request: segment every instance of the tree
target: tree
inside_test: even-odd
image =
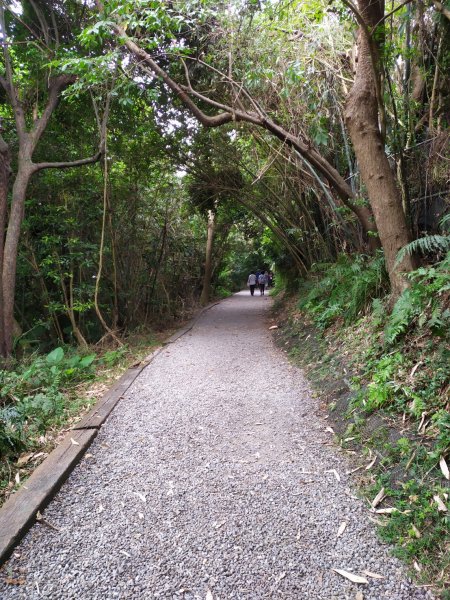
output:
[[[123,4],[120,18],[114,10],[114,3],[97,4],[107,20],[105,27],[113,30],[119,42],[131,52],[140,68],[148,75],[153,84],[155,76],[171,91],[176,102],[181,102],[204,127],[218,127],[227,123],[242,122],[263,128],[282,142],[296,151],[335,192],[344,204],[356,214],[364,230],[370,235],[377,230],[385,253],[393,295],[397,295],[408,284],[402,273],[414,268],[414,259],[406,257],[400,262],[396,262],[397,251],[410,240],[410,232],[401,204],[401,198],[395,176],[390,167],[384,147],[384,137],[377,120],[383,120],[384,116],[381,80],[384,18],[384,4],[381,0],[372,6],[364,1],[359,4],[360,10],[349,3],[355,10],[361,30],[359,37],[359,57],[355,83],[349,96],[346,109],[346,119],[371,210],[356,201],[354,192],[335,167],[315,146],[307,136],[294,134],[269,113],[248,91],[240,80],[233,77],[233,60],[230,58],[228,72],[211,64],[215,53],[209,52],[207,61],[198,56],[187,58],[171,50],[169,46],[158,46],[159,58],[154,55],[155,41],[149,51],[146,46],[151,33],[152,21],[149,17],[153,9],[152,3],[140,21],[131,11],[137,9],[133,2]],[[199,92],[190,65],[193,63],[217,76],[212,94]],[[177,10],[172,3],[161,3],[158,10],[173,15]],[[372,210],[375,216],[376,226],[372,220]]]
[[[358,60],[354,84],[348,96],[345,113],[346,122],[374,215],[385,256],[386,264],[394,297],[398,296],[407,286],[407,282],[401,273],[413,270],[416,265],[413,257],[406,255],[398,265],[396,261],[399,250],[411,241],[411,235],[402,206],[400,194],[385,151],[384,136],[382,131],[384,116],[381,82],[381,62],[384,33],[384,0],[358,0],[359,11],[354,7],[360,26],[358,37]]]
[[[115,14],[107,14],[108,7],[114,13],[114,3],[103,3],[97,0],[97,5],[105,19],[105,26],[112,29],[116,35],[120,44],[124,45],[137,60],[139,69],[146,73],[159,78],[175,96],[193,115],[202,126],[210,128],[218,127],[227,123],[242,122],[262,127],[282,142],[296,151],[308,161],[335,191],[341,200],[358,218],[366,234],[376,233],[370,209],[357,203],[350,185],[346,182],[333,165],[318,152],[311,140],[304,137],[295,136],[272,119],[269,115],[250,95],[243,87],[241,83],[236,81],[231,77],[214,69],[216,73],[226,81],[231,91],[232,102],[228,105],[225,100],[217,101],[197,91],[192,87],[189,71],[185,64],[185,84],[181,84],[169,75],[169,70],[161,66],[148,52],[126,33],[122,21],[117,21]],[[127,9],[134,11],[135,6],[123,4],[121,14],[123,19],[128,18],[127,29],[129,24],[134,25],[136,20],[134,16],[127,15]],[[157,8],[147,10],[143,25],[154,22],[151,17],[153,13],[164,11],[162,5]],[[210,115],[200,108],[202,103],[220,112]],[[251,107],[246,108],[244,102]]]
[[[63,42],[71,40],[72,36],[63,15],[53,11],[50,2],[42,8],[36,2],[22,3],[22,12],[20,20],[13,6],[0,5],[0,31],[3,59],[0,83],[10,107],[12,117],[15,123],[15,135],[18,147],[15,163],[15,173],[13,177],[11,205],[7,219],[8,167],[7,154],[12,150],[3,137],[0,138],[2,158],[0,184],[0,238],[2,248],[0,252],[0,354],[5,357],[11,354],[13,345],[14,305],[18,248],[28,186],[32,176],[45,169],[78,167],[99,161],[104,141],[100,139],[99,150],[90,157],[76,160],[51,162],[47,161],[33,162],[40,141],[61,98],[62,93],[76,80],[75,76],[63,73],[53,74],[49,68],[44,78],[45,66],[58,52]],[[39,72],[39,81],[30,80],[26,73],[20,71],[20,52],[28,53],[27,59],[34,63],[32,71]],[[17,47],[14,42],[15,38],[21,42]],[[33,23],[32,15],[38,23]]]

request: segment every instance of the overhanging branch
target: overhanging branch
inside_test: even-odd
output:
[[[100,151],[94,155],[88,158],[71,161],[49,162],[33,163],[33,172],[37,172],[41,170],[53,168],[57,168],[62,169],[82,166],[95,163],[101,158],[102,154]]]

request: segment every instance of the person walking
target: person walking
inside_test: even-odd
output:
[[[261,272],[258,278],[258,283],[260,291],[260,295],[265,295],[265,288],[268,283],[268,275],[267,271],[265,272]]]
[[[252,271],[249,275],[248,279],[247,284],[250,289],[251,296],[255,295],[254,294],[255,287],[257,282],[257,278],[256,276]]]

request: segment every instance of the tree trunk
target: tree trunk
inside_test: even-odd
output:
[[[200,299],[200,304],[204,306],[209,302],[212,272],[212,263],[213,245],[215,226],[215,214],[213,210],[208,210],[208,215],[207,238],[206,248],[205,267],[203,283],[203,287]]]
[[[9,147],[0,135],[0,356],[6,356],[6,339],[5,334],[4,311],[3,276],[4,250],[5,228],[6,228],[7,206],[8,188],[10,172],[10,156]]]
[[[384,144],[379,125],[379,109],[376,96],[375,70],[367,33],[360,29],[358,40],[359,53],[355,81],[347,100],[345,111],[346,122],[360,170],[362,180],[366,187],[384,253],[392,291],[394,297],[398,296],[408,285],[402,273],[411,271],[415,266],[414,259],[407,254],[400,264],[396,264],[397,252],[411,240],[410,233],[402,207],[399,191],[384,148]],[[384,16],[384,5],[383,1],[359,0],[360,12],[369,29],[374,28]],[[373,40],[379,36],[371,36]]]
[[[17,255],[22,221],[24,214],[24,210],[27,186],[32,173],[31,163],[22,157],[19,160],[18,172],[13,186],[11,207],[3,252],[3,265],[2,276],[3,298],[3,326],[4,348],[3,356],[7,356],[11,354],[13,346],[14,308]]]

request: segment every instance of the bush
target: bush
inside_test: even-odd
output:
[[[59,424],[70,411],[70,406],[67,405],[66,397],[62,392],[63,387],[94,375],[93,365],[96,355],[92,354],[83,356],[76,354],[66,354],[63,348],[59,347],[45,356],[34,357],[28,364],[21,364],[16,371],[0,371],[0,386],[1,390],[0,405],[0,453],[4,456],[15,455],[23,449],[28,438],[35,436],[46,431],[50,425]]]
[[[343,318],[345,325],[351,323],[371,309],[373,299],[381,297],[386,293],[388,286],[388,279],[384,264],[384,255],[380,252],[374,259],[359,255],[352,259],[347,256],[341,256],[336,263],[317,265],[315,269],[316,273],[316,280],[305,281],[300,291],[304,294],[299,303],[299,308],[305,309],[312,314],[315,322],[320,328],[325,329],[338,319]]]

